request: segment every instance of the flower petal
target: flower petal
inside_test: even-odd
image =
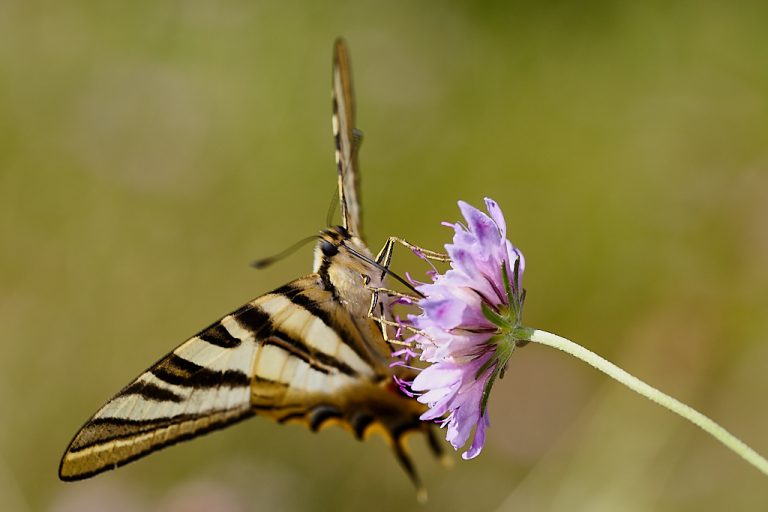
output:
[[[462,368],[455,365],[451,365],[444,363],[439,363],[426,368],[419,373],[414,380],[412,387],[413,391],[425,391],[431,389],[444,387],[456,383],[460,383],[463,372]]]
[[[464,460],[468,460],[473,458],[480,454],[484,446],[486,435],[486,430],[490,425],[487,413],[481,417],[481,418],[477,425],[473,439],[470,448],[461,455]]]
[[[485,247],[497,245],[501,239],[499,230],[495,222],[487,215],[476,208],[463,201],[459,201],[459,207],[467,222],[470,232],[476,236],[481,245]]]
[[[453,300],[429,300],[424,302],[421,306],[425,314],[430,320],[436,326],[446,330],[452,329],[460,324],[462,320],[463,313],[466,308],[466,304]]]
[[[497,203],[493,200],[486,197],[485,200],[486,207],[491,217],[497,226],[500,233],[501,239],[506,239],[506,222],[503,214]]]

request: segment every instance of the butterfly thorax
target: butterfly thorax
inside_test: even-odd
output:
[[[383,273],[371,263],[374,259],[371,252],[360,238],[351,234],[342,226],[335,226],[322,232],[315,250],[314,271],[321,276],[325,288],[356,318],[365,317],[371,300],[371,287],[383,287]]]

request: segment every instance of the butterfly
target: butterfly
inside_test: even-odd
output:
[[[315,432],[331,424],[339,425],[361,440],[376,432],[383,434],[417,489],[423,489],[404,442],[407,433],[423,432],[436,457],[442,452],[429,424],[418,419],[426,407],[401,392],[392,377],[411,370],[390,367],[391,349],[385,325],[370,314],[377,309],[380,321],[389,314],[388,305],[378,291],[383,290],[394,243],[403,241],[392,236],[375,257],[364,243],[357,158],[362,136],[355,126],[355,112],[348,47],[343,39],[335,41],[332,78],[333,126],[342,225],[329,227],[320,233],[315,249],[313,272],[251,301],[206,328],[170,352],[115,395],[84,424],[67,447],[59,467],[59,478],[68,481],[84,479],[133,461],[165,447],[235,423],[255,415],[268,417],[280,423],[302,423]]]

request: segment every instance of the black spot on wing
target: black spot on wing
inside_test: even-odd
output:
[[[199,338],[208,343],[223,348],[234,348],[240,345],[242,341],[238,338],[232,336],[222,323],[217,323],[198,334]]]
[[[323,323],[337,331],[341,330],[335,326],[330,313],[324,309],[316,302],[308,297],[303,293],[305,289],[290,283],[275,290],[273,293],[281,295],[288,299],[293,303],[301,307],[306,310],[314,316],[320,318]]]
[[[355,434],[358,439],[362,439],[365,431],[376,419],[370,414],[366,412],[362,411],[355,411],[349,421],[350,424]]]
[[[183,386],[199,388],[209,388],[223,386],[236,387],[250,385],[250,377],[244,373],[236,370],[217,371],[208,369],[175,354],[171,355],[149,370],[153,375],[166,383]]]
[[[124,389],[121,393],[123,395],[135,394],[149,400],[158,401],[169,401],[178,403],[183,401],[183,397],[169,390],[156,385],[150,382],[136,381]]]
[[[337,358],[320,351],[316,351],[312,356],[323,365],[332,367],[351,377],[357,377],[357,372],[349,365]]]
[[[256,306],[248,304],[231,315],[236,319],[242,328],[249,330],[255,338],[268,335],[272,328],[272,323],[269,315]]]
[[[352,377],[356,377],[358,374],[354,369],[344,362],[324,352],[313,350],[302,341],[296,338],[290,336],[285,332],[275,329],[269,338],[264,341],[265,344],[277,346],[286,350],[291,354],[299,358],[308,364],[314,369],[323,373],[328,374],[329,372],[328,368],[332,368]]]
[[[309,349],[305,344],[298,340],[289,336],[285,333],[280,331],[274,330],[268,339],[264,339],[264,344],[278,347],[286,351],[291,355],[300,359],[309,365],[312,369],[325,374],[329,374],[328,368],[318,364],[318,361],[310,354]]]
[[[344,417],[341,411],[336,406],[322,404],[313,408],[308,415],[310,430],[316,431],[327,421],[331,419]]]

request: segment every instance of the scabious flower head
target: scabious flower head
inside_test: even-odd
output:
[[[412,381],[396,378],[396,382],[406,394],[428,405],[429,409],[420,417],[424,420],[435,420],[447,427],[447,439],[457,450],[467,444],[474,429],[474,436],[469,447],[462,455],[465,460],[478,456],[483,447],[489,422],[486,407],[487,397],[496,378],[501,377],[515,348],[533,342],[560,350],[587,363],[636,392],[695,424],[767,476],[768,460],[708,417],[642,381],[591,351],[567,339],[545,331],[523,327],[521,321],[525,292],[520,285],[524,268],[523,256],[506,238],[506,227],[503,215],[494,200],[485,199],[488,215],[462,202],[458,203],[467,224],[446,224],[454,229],[453,243],[445,246],[449,255],[450,269],[442,274],[435,269],[430,273],[431,283],[420,283],[416,288],[422,297],[408,302],[422,309],[419,316],[410,315],[407,322],[397,317],[398,335],[406,328],[416,334],[406,341],[407,348],[392,354],[403,358],[391,366],[404,366],[416,356],[429,363]],[[416,255],[442,260],[437,253],[415,250]]]
[[[454,229],[453,243],[445,245],[450,261],[450,269],[443,273],[432,273],[432,283],[421,284],[416,287],[425,297],[416,304],[422,311],[421,315],[409,317],[412,326],[419,331],[411,340],[421,352],[420,358],[430,364],[419,373],[411,385],[413,391],[421,394],[416,398],[430,407],[420,418],[424,420],[437,420],[447,429],[447,439],[457,450],[464,446],[475,431],[470,447],[461,455],[465,459],[474,458],[482,450],[489,421],[485,405],[494,380],[503,373],[510,355],[519,341],[515,336],[522,328],[520,324],[524,294],[519,291],[525,262],[522,253],[506,239],[506,223],[500,208],[493,200],[486,198],[486,214],[464,202],[458,202],[466,223],[444,224]]]

